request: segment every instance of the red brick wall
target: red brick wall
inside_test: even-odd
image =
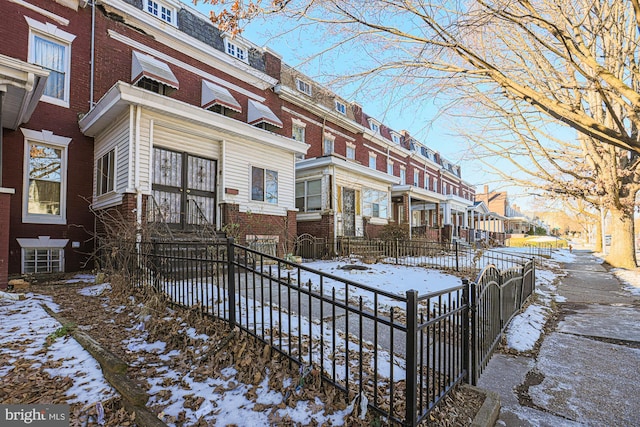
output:
[[[334,220],[333,214],[323,214],[320,220],[310,221],[299,221],[297,224],[297,231],[299,235],[307,233],[320,238],[325,238],[329,242],[333,242]]]
[[[286,217],[280,216],[259,214],[243,212],[239,212],[239,206],[235,204],[221,204],[222,218],[222,223],[223,229],[226,224],[238,224],[236,243],[243,245],[247,244],[246,236],[257,235],[275,235],[279,236],[279,241],[277,251],[278,256],[282,256],[287,252],[293,252],[293,244],[296,234],[296,211],[288,211]]]
[[[56,135],[73,138],[68,148],[67,188],[66,197],[66,225],[22,224],[24,145],[24,137],[20,130],[3,129],[3,169],[2,186],[14,189],[16,194],[10,200],[8,256],[2,257],[9,262],[9,274],[19,273],[21,264],[21,249],[15,238],[36,238],[41,235],[49,236],[53,239],[70,239],[65,251],[65,271],[73,271],[82,268],[93,248],[91,236],[94,224],[93,217],[88,208],[92,192],[93,170],[93,140],[81,134],[78,125],[78,115],[88,111],[90,58],[90,9],[74,10],[49,0],[35,0],[30,3],[69,20],[69,25],[63,25],[40,14],[12,2],[0,1],[0,12],[4,20],[4,25],[0,26],[0,53],[26,62],[28,53],[29,28],[24,15],[42,23],[52,24],[77,36],[71,45],[72,57],[70,96],[70,107],[66,108],[43,102],[38,104],[29,122],[21,127],[37,131],[48,130]],[[80,248],[72,248],[71,242],[79,242]]]
[[[9,222],[10,202],[11,194],[4,193],[0,193],[0,289],[5,289],[8,283],[9,251]]]

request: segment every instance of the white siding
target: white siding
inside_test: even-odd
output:
[[[239,190],[239,194],[233,198],[233,202],[239,204],[242,211],[250,210],[250,212],[275,215],[286,215],[286,211],[295,209],[295,161],[293,153],[285,152],[253,142],[229,139],[225,142],[226,152],[223,166],[224,170],[226,187],[233,188]],[[250,201],[251,170],[252,166],[278,171],[278,205],[265,202]]]
[[[122,192],[126,189],[128,180],[129,154],[129,112],[125,113],[119,119],[115,120],[112,125],[95,138],[94,143],[93,187],[94,198],[93,203],[93,208],[102,208],[115,205],[120,203],[122,199]],[[109,194],[99,197],[95,197],[96,191],[96,172],[97,160],[106,153],[115,148],[116,152],[115,156],[116,162],[116,167],[114,185],[115,194]]]

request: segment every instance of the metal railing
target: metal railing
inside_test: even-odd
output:
[[[428,241],[415,239],[409,240],[383,240],[343,237],[338,240],[338,256],[349,256],[356,255],[371,259],[371,262],[380,262],[411,266],[415,266],[466,273],[473,276],[479,273],[487,264],[492,264],[501,269],[508,269],[525,264],[530,258],[523,255],[513,254],[497,250],[482,248],[476,248],[459,242],[447,243]]]
[[[489,356],[495,347],[496,337],[533,289],[533,269],[522,268],[522,278],[517,278],[517,270],[501,273],[493,265],[478,276],[477,284],[463,279],[458,287],[419,296],[417,291],[396,294],[312,269],[236,244],[230,239],[224,242],[200,243],[140,243],[135,254],[129,256],[131,275],[136,285],[151,286],[175,305],[198,308],[204,314],[222,319],[259,339],[300,367],[301,380],[312,371],[347,394],[348,399],[366,398],[371,409],[392,423],[413,426],[427,418],[431,410],[461,381],[475,382]]]

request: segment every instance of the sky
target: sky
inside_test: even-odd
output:
[[[142,317],[130,330],[130,337],[123,344],[141,366],[154,367],[154,374],[149,377],[151,398],[150,405],[164,408],[162,415],[168,420],[184,411],[187,423],[195,423],[199,417],[217,425],[269,425],[268,410],[260,408],[278,406],[285,398],[281,391],[286,388],[286,384],[279,390],[270,389],[268,375],[257,385],[245,384],[237,378],[238,372],[232,367],[225,368],[216,377],[198,378],[197,371],[185,375],[175,371],[170,362],[179,357],[181,350],[173,349],[166,342],[150,340],[146,330],[147,317]],[[59,308],[49,296],[28,292],[23,300],[16,299],[14,294],[0,293],[0,355],[5,362],[0,368],[0,376],[4,376],[14,368],[14,363],[46,365],[51,376],[57,378],[70,377],[74,383],[67,393],[69,403],[78,402],[91,408],[113,397],[115,392],[105,380],[97,362],[71,337],[61,337],[48,347],[43,347],[47,337],[59,328],[60,324],[43,309],[42,303],[57,312]],[[553,305],[564,300],[557,293],[557,281],[563,274],[558,263],[573,261],[575,256],[566,250],[555,250],[550,261],[540,264],[536,269],[536,299],[527,309],[514,318],[506,333],[507,347],[520,352],[532,350],[542,334],[544,325],[551,314]],[[436,271],[385,264],[367,265],[371,270],[351,272],[337,268],[345,261],[325,261],[304,264],[330,273],[346,275],[351,280],[399,294],[418,283],[430,291],[457,285],[461,279]],[[319,424],[344,425],[344,417],[354,408],[326,415],[319,401],[301,401],[293,407],[282,405],[281,414],[303,422],[314,418]],[[68,285],[82,283],[77,291],[81,295],[98,298],[110,298],[110,284],[93,285],[94,276],[83,274],[67,281]],[[614,271],[632,294],[640,295],[640,271]],[[184,323],[182,333],[189,336],[196,347],[207,345],[208,337]],[[193,406],[193,395],[205,397],[200,406]],[[300,324],[295,314],[289,321],[294,325]],[[396,280],[400,274],[404,280]],[[400,364],[396,369],[403,370]]]

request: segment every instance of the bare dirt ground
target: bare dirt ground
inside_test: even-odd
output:
[[[155,375],[159,366],[170,364],[172,369],[185,375],[189,373],[201,377],[214,376],[226,367],[233,366],[238,371],[237,380],[247,385],[256,385],[269,373],[269,386],[276,391],[286,393],[282,386],[284,378],[291,377],[293,385],[300,375],[297,367],[278,355],[272,354],[269,348],[247,334],[231,331],[225,323],[201,316],[195,311],[176,308],[169,309],[164,301],[154,295],[147,295],[127,287],[124,281],[112,278],[112,290],[98,297],[79,295],[77,290],[89,284],[85,283],[68,284],[63,282],[33,284],[28,291],[50,295],[60,307],[60,314],[96,340],[105,348],[130,365],[127,375],[145,390],[150,390],[149,379]],[[65,391],[71,386],[73,379],[52,377],[44,372],[45,366],[18,360],[9,374],[0,382],[0,403],[66,403]],[[323,407],[317,408],[327,413],[344,410],[349,403],[346,396],[331,385],[321,382],[318,372],[311,372],[301,392],[289,394],[288,400],[273,407],[266,405],[256,405],[256,409],[270,414],[270,424],[279,426],[314,425],[297,423],[289,419],[276,417],[276,410],[283,405],[295,405],[297,400],[320,398]],[[441,401],[439,407],[430,414],[429,426],[468,426],[482,404],[483,396],[466,389],[459,389]],[[167,344],[167,350],[180,350],[179,355],[166,362],[151,354],[145,355],[145,362],[140,364],[139,355],[128,350],[125,342],[136,334],[143,334],[134,327],[142,316],[148,319],[146,330],[148,342],[160,340]],[[137,426],[135,416],[124,408],[120,397],[115,397],[107,402],[102,402],[105,410],[105,426]],[[96,425],[96,408],[73,404],[71,408],[71,426]],[[180,331],[184,321],[194,327],[198,334],[208,334],[210,342],[221,343],[207,351],[196,351],[200,343]],[[355,412],[343,420],[347,426],[378,426],[386,423],[370,411],[365,419],[361,420]],[[166,424],[180,426],[193,425],[197,426],[214,425],[203,420],[188,424],[183,417],[162,417],[162,407],[152,404],[149,409],[160,416]],[[202,401],[202,396],[184,396],[184,408],[198,407]],[[0,366],[6,365],[9,360],[0,353]]]

